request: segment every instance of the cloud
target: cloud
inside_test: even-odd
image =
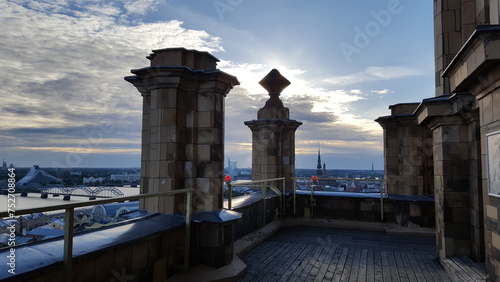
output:
[[[150,11],[154,11],[159,4],[159,0],[75,0],[71,1],[61,0],[39,0],[35,1],[31,0],[10,0],[10,2],[34,11],[53,15],[56,14],[66,14],[75,17],[80,17],[80,18],[97,15],[115,16],[126,17],[130,17],[136,15],[144,15]]]
[[[325,111],[315,111],[316,104],[318,103],[314,95],[306,94],[301,95],[295,95],[285,98],[283,102],[290,110],[291,119],[295,119],[302,122],[315,123],[329,123],[334,122],[339,118],[333,112]]]
[[[309,156],[317,154],[317,145],[321,143],[321,148],[332,157],[336,155],[344,155],[346,159],[355,156],[370,156],[374,158],[381,158],[382,146],[382,128],[373,119],[360,116],[355,113],[358,101],[376,98],[390,91],[385,89],[381,90],[345,89],[332,90],[314,87],[315,81],[307,79],[305,70],[290,70],[282,66],[277,69],[291,82],[290,86],[283,91],[281,98],[285,106],[290,109],[290,118],[304,123],[296,130],[296,153],[298,162],[296,167],[305,168],[309,167],[303,161]],[[238,165],[242,167],[251,166],[251,146],[252,138],[251,131],[243,125],[243,121],[256,119],[258,110],[263,107],[269,97],[258,83],[270,70],[270,66],[259,64],[240,64],[233,62],[224,62],[222,70],[237,76],[242,85],[235,88],[230,92],[226,99],[226,155],[233,161],[238,161]],[[311,168],[316,167],[313,162]]]
[[[159,1],[155,0],[135,0],[131,1],[125,1],[124,6],[125,8],[129,13],[143,15],[145,14],[158,4]]]
[[[0,1],[2,32],[0,36],[0,75],[2,82],[0,93],[2,116],[0,127],[0,155],[14,154],[13,150],[26,150],[36,152],[32,148],[43,147],[48,149],[59,146],[79,147],[75,140],[94,141],[91,149],[95,152],[121,150],[135,154],[140,147],[140,141],[130,144],[129,139],[140,140],[142,108],[142,99],[136,88],[122,79],[130,74],[130,70],[147,66],[150,62],[145,58],[153,48],[182,47],[212,52],[223,50],[220,39],[202,30],[185,29],[180,21],[148,23],[134,22],[137,17],[153,9],[157,1],[94,1],[88,0],[72,1],[70,5],[63,1],[27,1],[15,0],[10,2]],[[109,143],[110,139],[123,141]],[[137,153],[137,165],[141,157]]]
[[[128,154],[133,153],[140,154],[141,151],[140,148],[127,149],[127,148],[112,149],[108,148],[94,148],[72,147],[13,147],[14,150],[31,151],[39,151],[58,152],[80,154],[98,154],[102,153],[111,154],[121,154],[123,153]]]
[[[329,77],[322,80],[331,85],[339,86],[343,86],[362,83],[366,82],[395,79],[407,77],[424,75],[425,73],[420,70],[408,67],[392,66],[388,66],[384,67],[368,67],[362,72],[357,73],[349,75],[341,76]]]
[[[373,90],[369,91],[372,93],[379,94],[385,94],[389,93],[390,90],[388,89],[383,89],[381,90]]]
[[[62,0],[42,0],[38,1],[16,0],[8,2],[0,0],[2,32],[0,36],[0,75],[3,84],[0,91],[2,122],[0,126],[0,155],[18,156],[29,167],[35,162],[46,166],[52,164],[55,158],[62,165],[90,165],[97,160],[101,163],[107,153],[134,156],[139,164],[142,105],[142,99],[136,88],[122,79],[130,74],[130,70],[147,66],[150,62],[145,58],[153,48],[183,47],[215,53],[224,51],[222,39],[205,31],[185,28],[183,22],[176,20],[165,22],[144,23],[141,16],[155,10],[159,2],[154,0],[132,1],[75,0],[70,3]],[[351,89],[333,89],[317,87],[323,82],[312,78],[306,69],[290,68],[275,62],[271,65],[247,62],[222,61],[217,65],[220,69],[238,77],[241,85],[234,88],[226,97],[226,156],[237,156],[242,166],[251,166],[251,130],[242,123],[257,118],[257,112],[268,98],[267,92],[257,83],[274,67],[293,83],[282,93],[281,99],[290,110],[291,118],[305,123],[297,130],[298,153],[309,151],[319,142],[325,145],[325,152],[348,151],[344,145],[350,142],[358,149],[368,146],[381,139],[381,130],[378,124],[355,113],[356,102],[370,100],[369,93],[386,94],[388,89],[367,91],[359,87]],[[372,67],[359,74],[374,79],[389,79],[398,75],[412,75],[411,70]],[[266,53],[252,45],[248,51]],[[67,157],[82,153],[82,160]],[[232,34],[237,34],[237,29],[231,28]],[[350,76],[345,76],[343,81],[348,82]],[[38,156],[44,161],[34,160]]]

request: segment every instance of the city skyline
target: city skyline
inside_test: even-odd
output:
[[[268,96],[258,82],[274,67],[292,83],[280,96],[286,107],[290,108],[290,117],[304,123],[296,132],[296,168],[315,168],[317,158],[317,147],[321,145],[321,156],[328,169],[370,169],[373,162],[376,169],[383,169],[382,129],[373,119],[390,113],[386,105],[407,102],[417,102],[434,94],[432,3],[406,0],[372,1],[367,0],[308,3],[286,1],[230,1],[226,0],[160,1],[151,0],[133,1],[58,1],[0,0],[2,30],[0,34],[0,60],[4,67],[0,69],[3,85],[0,95],[3,102],[0,112],[4,120],[0,128],[0,156],[16,166],[29,167],[35,164],[45,167],[140,167],[142,98],[135,88],[122,79],[133,69],[145,67],[150,63],[145,57],[154,49],[178,47],[208,51],[221,60],[217,68],[237,77],[241,84],[233,89],[226,98],[226,126],[225,155],[242,167],[251,167],[251,132],[242,122],[256,118],[258,109],[264,106]]]

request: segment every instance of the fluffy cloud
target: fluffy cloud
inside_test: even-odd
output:
[[[153,48],[182,47],[212,52],[224,51],[221,39],[204,31],[184,28],[181,21],[146,23],[139,20],[140,16],[155,9],[157,1],[50,0],[38,1],[16,0],[8,1],[0,0],[2,33],[0,33],[0,75],[3,84],[0,90],[2,121],[0,128],[0,156],[17,165],[30,166],[35,162],[43,166],[54,163],[70,166],[110,165],[102,160],[118,159],[121,165],[130,165],[124,161],[127,156],[135,166],[139,164],[142,100],[137,90],[123,79],[132,69],[147,66],[149,62],[145,58]],[[348,153],[349,149],[381,152],[381,130],[378,124],[355,113],[357,102],[371,99],[368,93],[384,95],[388,90],[339,89],[335,90],[316,87],[320,82],[308,78],[306,70],[288,68],[284,66],[222,61],[219,65],[220,69],[238,77],[241,85],[232,90],[226,99],[226,155],[239,161],[242,166],[251,165],[251,132],[242,122],[257,118],[257,112],[268,98],[267,92],[257,83],[275,66],[292,83],[282,94],[281,98],[290,110],[292,118],[304,123],[297,132],[297,154],[314,154],[319,142],[326,153]],[[368,68],[363,73],[330,79],[350,85],[359,76],[366,76],[363,81],[413,75],[415,71],[399,68]]]
[[[142,98],[135,88],[122,79],[129,74],[131,69],[147,66],[149,62],[144,58],[153,49],[179,46],[212,52],[222,50],[220,39],[200,30],[190,30],[182,27],[182,22],[176,21],[153,23],[132,23],[131,17],[154,8],[155,1],[71,1],[10,1],[0,0],[1,15],[0,22],[4,31],[0,34],[0,57],[2,84],[0,91],[2,120],[0,127],[0,152],[4,155],[14,154],[13,150],[23,150],[23,159],[11,160],[25,166],[37,161],[33,151],[46,151],[55,146],[69,147],[62,151],[75,152],[80,146],[89,151],[113,153],[136,152],[136,166],[139,162]],[[49,158],[44,164],[51,163]]]
[[[362,72],[357,73],[349,75],[341,76],[337,76],[325,78],[323,81],[331,85],[342,86],[356,84],[373,81],[387,80],[407,77],[424,75],[423,71],[416,69],[407,67],[391,66],[384,67],[368,67]]]
[[[296,132],[296,151],[298,163],[296,167],[305,168],[309,167],[310,160],[306,162],[307,157],[298,156],[316,156],[319,144],[323,153],[332,155],[339,154],[355,156],[371,156],[375,159],[380,158],[382,150],[382,128],[372,120],[355,114],[356,102],[369,99],[387,93],[388,89],[367,91],[360,89],[345,89],[333,90],[312,87],[316,82],[307,80],[305,71],[296,69],[291,70],[281,66],[276,68],[292,83],[282,93],[281,98],[285,106],[290,109],[290,118],[303,122]],[[238,77],[242,85],[233,89],[226,99],[226,141],[226,153],[233,161],[237,159],[242,167],[251,166],[251,132],[242,122],[257,118],[257,110],[263,107],[268,96],[258,82],[271,70],[270,66],[259,64],[238,64],[234,62],[222,62],[221,69]],[[311,162],[310,167],[315,167],[315,163]]]

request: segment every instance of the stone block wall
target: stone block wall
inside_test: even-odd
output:
[[[415,195],[433,195],[434,191],[432,139],[431,133],[429,129],[418,125],[418,120],[412,115],[419,104],[417,103],[399,104],[390,106],[391,112],[391,116],[381,117],[376,120],[384,129],[384,165],[386,184],[386,192],[390,194]]]
[[[208,53],[181,48],[155,49],[149,58],[152,66],[131,71],[136,75],[124,78],[137,88],[143,97],[143,120],[141,174],[141,193],[152,193],[193,187],[193,206],[196,211],[214,211],[222,208],[222,191],[224,159],[224,100],[226,95],[234,86],[239,84],[236,78],[215,68],[218,59]],[[185,211],[184,195],[149,199],[142,202],[142,207],[151,212],[170,213],[181,213]]]
[[[179,271],[178,265],[183,263],[182,251],[177,247],[184,245],[185,226],[181,226],[167,231],[146,237],[141,238],[122,245],[109,245],[104,247],[98,252],[78,256],[73,258],[72,276],[73,282],[100,281],[122,281],[118,279],[124,279],[127,281],[163,281],[174,274]],[[63,281],[63,273],[62,264],[56,264],[40,269],[36,269],[31,273],[19,276],[14,276],[4,281],[48,282],[59,281]]]
[[[500,54],[494,51],[500,49],[500,26],[478,26],[467,44],[460,51],[445,73],[449,78],[450,84],[453,91],[462,92],[469,91],[475,99],[473,106],[460,108],[462,113],[469,112],[474,118],[474,122],[469,123],[468,131],[469,169],[468,183],[470,187],[470,194],[469,203],[471,208],[470,217],[470,228],[471,245],[473,258],[480,260],[484,259],[489,277],[492,281],[497,280],[500,275],[500,231],[497,217],[500,213],[500,202],[499,198],[488,193],[489,185],[491,180],[489,175],[488,158],[493,156],[500,148],[493,148],[494,152],[488,152],[486,145],[487,135],[495,132],[500,131],[500,93],[499,89],[500,81]],[[498,22],[499,13],[498,8],[498,1],[489,1],[490,5],[495,3],[496,7],[488,18]]]
[[[490,20],[488,12],[489,8],[489,1],[463,0],[439,0],[434,2],[434,23],[435,57],[436,96],[451,93],[453,89],[450,88],[448,77],[442,77],[444,71],[461,48],[474,31],[477,25],[481,25],[488,24]]]
[[[339,219],[343,220],[369,222],[381,222],[381,203],[380,199],[370,198],[363,198],[339,197],[314,195],[315,204],[312,208],[312,215],[311,212],[311,206],[310,195],[297,195],[297,216],[302,217],[309,216],[319,218]],[[383,204],[384,222],[399,224],[400,226],[425,227],[435,227],[434,201],[430,200],[403,200],[390,197],[383,200]]]
[[[436,185],[435,187],[436,203],[436,220],[437,246],[441,258],[453,255],[462,255],[471,256],[471,232],[470,217],[469,213],[471,209],[471,192],[468,179],[469,175],[468,165],[469,161],[469,150],[466,136],[461,135],[467,131],[466,125],[453,124],[439,127],[433,130],[434,140],[434,148],[435,156],[434,161]]]
[[[301,123],[293,120],[285,119],[281,120],[277,119],[261,119],[244,122],[252,131],[252,181],[285,177],[285,189],[290,190],[293,186],[292,178],[295,176],[295,131]],[[277,181],[269,183],[282,191],[282,181]]]
[[[235,241],[246,235],[251,233],[260,228],[272,222],[277,215],[277,212],[280,206],[280,199],[278,196],[266,198],[265,211],[264,208],[264,201],[251,201],[246,204],[232,210],[242,213],[242,218],[235,222],[233,232],[234,236],[233,237]]]
[[[278,70],[273,69],[259,82],[269,93],[270,98],[263,107],[257,113],[257,120],[245,121],[244,124],[249,127],[252,132],[252,181],[285,177],[285,187],[282,187],[281,181],[271,182],[269,184],[279,188],[291,190],[293,186],[292,178],[295,176],[295,132],[302,123],[291,119],[289,109],[285,107],[279,97],[282,90],[286,88],[290,83],[285,77],[280,74]]]
[[[482,195],[477,195],[483,197],[484,201],[484,229],[485,251],[485,263],[490,277],[500,277],[500,198],[497,196],[492,196],[488,194],[489,177],[488,172],[488,154],[486,146],[486,135],[500,130],[500,92],[497,87],[500,80],[500,66],[490,70],[488,74],[489,77],[488,82],[493,83],[488,89],[494,85],[495,90],[481,93],[477,96],[480,110],[481,161],[481,166],[483,167],[482,180],[482,185],[484,188]]]

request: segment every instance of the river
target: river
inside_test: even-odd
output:
[[[86,201],[90,201],[88,197],[71,196],[70,200],[68,201],[63,200],[63,196],[61,195],[58,197],[54,197],[50,193],[46,199],[40,198],[41,194],[39,193],[29,193],[27,197],[21,197],[20,194],[15,194],[15,202],[13,207],[12,207],[14,211],[23,209],[39,207],[48,207],[56,205]],[[140,193],[140,188],[134,187],[115,187],[124,193],[124,196],[129,196],[136,195]],[[8,195],[0,195],[0,212],[6,212],[8,204],[12,204],[12,201],[8,202]],[[93,189],[97,187],[95,187],[89,187]]]

